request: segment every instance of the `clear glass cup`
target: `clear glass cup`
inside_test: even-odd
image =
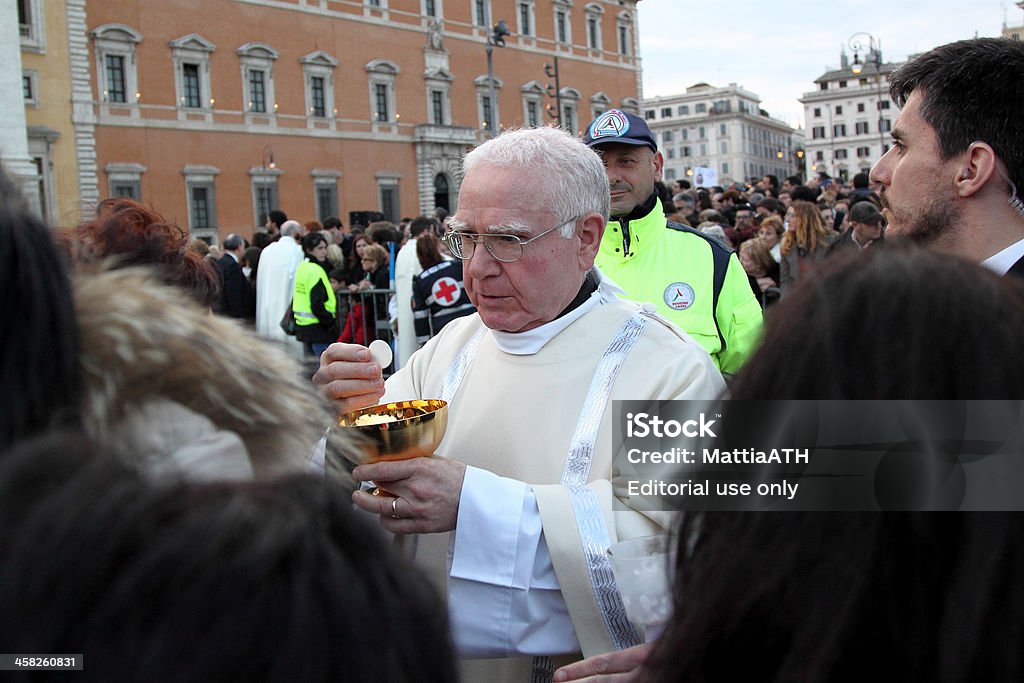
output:
[[[614,544],[607,551],[618,587],[623,600],[628,619],[643,632],[646,641],[654,640],[672,616],[672,580],[675,570],[675,543],[667,534],[634,538]]]

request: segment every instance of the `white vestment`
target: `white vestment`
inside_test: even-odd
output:
[[[531,680],[532,674],[579,658],[613,650],[623,643],[616,633],[623,623],[610,617],[607,601],[599,605],[593,551],[594,534],[603,534],[605,543],[663,531],[668,521],[666,514],[612,510],[613,497],[630,505],[612,486],[612,401],[630,399],[711,399],[721,396],[725,384],[705,350],[680,330],[636,303],[617,300],[604,283],[580,309],[547,324],[555,329],[547,339],[541,327],[518,336],[484,330],[478,313],[453,321],[411,358],[409,365],[388,379],[383,401],[442,397],[459,357],[472,358],[450,401],[447,433],[436,454],[468,463],[455,533],[418,536],[416,560],[448,595],[456,647],[462,656],[482,658],[463,662],[463,680],[512,681]],[[577,487],[562,484],[576,457],[570,450],[594,377],[611,343],[639,321],[639,330],[609,391],[602,396],[603,409],[594,425],[593,452],[588,473]],[[477,351],[467,353],[475,337],[480,341]]]
[[[301,248],[293,237],[286,236],[262,249],[257,272],[256,303],[256,329],[259,336],[281,342],[293,356],[299,359],[303,357],[302,344],[281,329],[280,322],[293,297],[295,272],[303,259],[303,253]]]
[[[398,318],[398,345],[395,366],[396,370],[404,367],[417,348],[413,311],[411,306],[412,298],[412,281],[423,269],[419,261],[416,251],[416,239],[410,239],[400,250],[396,257],[395,264],[395,279],[396,299]]]

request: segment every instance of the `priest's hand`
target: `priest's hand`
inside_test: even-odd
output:
[[[381,366],[374,361],[368,348],[357,344],[334,343],[328,347],[320,357],[320,366],[312,380],[319,390],[336,404],[340,413],[346,413],[368,406],[375,405],[384,393],[384,384]]]
[[[391,461],[357,466],[351,475],[358,481],[372,481],[395,497],[374,496],[364,491],[353,492],[353,502],[359,508],[379,515],[381,525],[387,530],[397,534],[446,532],[455,529],[466,466],[463,462],[433,456]]]
[[[653,647],[653,643],[645,643],[622,650],[598,655],[562,667],[554,673],[554,682],[578,681],[582,683],[629,683],[640,680],[639,671]]]

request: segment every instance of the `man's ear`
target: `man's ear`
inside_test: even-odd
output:
[[[605,219],[599,213],[590,213],[580,219],[576,235],[580,242],[580,248],[578,254],[579,264],[582,271],[589,270],[593,265],[597,255],[606,225]]]
[[[971,143],[963,157],[963,165],[958,169],[955,181],[955,188],[959,197],[964,198],[974,195],[981,190],[995,173],[998,159],[992,147],[987,143],[979,141]]]
[[[663,154],[658,150],[653,156],[652,161],[654,168],[655,181],[661,181],[664,162]]]

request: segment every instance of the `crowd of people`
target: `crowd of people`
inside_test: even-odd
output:
[[[663,188],[658,144],[641,118],[614,108],[595,118],[581,139],[554,127],[508,130],[466,153],[456,213],[359,228],[330,217],[303,225],[275,209],[251,240],[232,233],[215,250],[135,201],[108,200],[80,227],[55,231],[41,224],[0,173],[0,281],[4,290],[0,369],[9,407],[0,413],[0,651],[85,653],[85,679],[111,681],[141,678],[438,681],[608,681],[905,679],[919,681],[1015,680],[1024,672],[1024,608],[1015,574],[1024,567],[1024,525],[1016,513],[686,513],[646,511],[615,484],[612,403],[619,400],[1021,399],[1024,370],[1008,359],[1024,334],[1024,130],[1017,124],[1024,80],[1024,45],[1010,40],[973,38],[918,55],[890,77],[891,94],[901,108],[891,150],[849,188],[837,179],[764,178],[748,187]],[[357,456],[359,445],[331,426],[337,414],[383,402],[439,398],[448,402],[448,429],[434,456],[340,467],[332,452]],[[605,551],[614,542],[652,534],[671,535],[677,545],[672,620],[650,643],[629,621]],[[387,374],[365,347],[395,320],[399,362]],[[320,359],[312,381],[299,370],[303,351]]]

